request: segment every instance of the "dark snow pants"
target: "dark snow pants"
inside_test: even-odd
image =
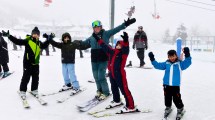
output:
[[[143,48],[137,48],[137,55],[140,61],[140,66],[144,65],[145,64],[144,59],[145,53],[144,55],[145,49]]]
[[[124,74],[119,73],[121,72],[120,71],[116,71],[119,72],[115,74],[115,80],[113,77],[110,71],[109,75],[111,86],[111,88],[113,96],[113,101],[116,102],[120,102],[120,95],[119,88],[121,92],[125,99],[126,105],[126,107],[130,109],[134,109],[134,102],[133,97],[128,87],[126,76],[125,72]]]
[[[39,81],[39,65],[26,65],[24,68],[23,76],[22,77],[20,87],[20,91],[22,91],[26,92],[27,90],[27,86],[30,80],[30,77],[32,77],[31,90],[31,91],[36,90],[38,89]]]
[[[98,91],[107,96],[108,96],[110,92],[109,89],[107,81],[105,76],[107,67],[107,61],[103,62],[91,62],[92,66],[92,70],[93,74],[97,87],[97,91]]]
[[[184,107],[184,105],[182,101],[180,91],[180,87],[178,86],[173,86],[163,85],[164,91],[165,105],[167,107],[171,107],[172,105],[172,99],[174,103],[177,108],[180,109],[183,107]]]

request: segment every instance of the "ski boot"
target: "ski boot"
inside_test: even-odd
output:
[[[100,97],[102,93],[99,91],[97,91],[95,97],[95,98],[99,99],[99,97]]]
[[[11,72],[4,72],[3,76],[1,77],[4,78],[5,78],[12,74]]]
[[[123,105],[123,102],[120,101],[120,102],[111,101],[110,103],[106,108],[106,109],[110,109],[116,107]]]
[[[124,106],[120,111],[115,114],[119,114],[130,113],[135,112],[139,112],[139,111],[135,106],[133,109],[127,108],[129,107]]]
[[[70,83],[66,85],[62,85],[64,86],[59,90],[59,92],[66,91],[74,88],[72,87],[71,83]]]
[[[81,91],[78,87],[77,89],[73,89],[70,95],[71,96],[76,94]]]
[[[102,94],[101,94],[98,99],[100,101],[104,100],[108,97],[106,95]]]
[[[129,61],[129,64],[126,65],[126,67],[132,67],[132,61]]]
[[[167,107],[165,108],[164,119],[168,119],[167,118],[170,114],[172,112],[172,108],[171,107]]]
[[[39,97],[38,90],[34,90],[30,92],[33,96],[38,97]]]
[[[181,120],[181,119],[183,116],[185,112],[184,108],[180,108],[182,109],[177,109],[177,111],[176,120]]]
[[[20,94],[21,99],[25,100],[26,98],[26,92],[22,91],[19,91],[19,96]]]

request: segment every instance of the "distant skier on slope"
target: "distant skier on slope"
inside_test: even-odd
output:
[[[9,59],[8,50],[7,43],[2,36],[2,34],[0,31],[0,79],[1,77],[4,78],[10,75],[11,74],[13,73],[9,72],[9,68],[7,63],[9,63]]]
[[[157,69],[161,70],[165,70],[165,72],[163,80],[164,94],[165,102],[166,110],[165,108],[164,118],[168,117],[172,110],[171,105],[172,107],[172,99],[177,108],[177,117],[182,117],[182,116],[185,111],[184,110],[184,105],[182,101],[180,92],[181,74],[182,70],[184,70],[188,68],[191,64],[191,60],[189,48],[187,47],[186,46],[183,50],[183,51],[185,55],[185,60],[181,61],[177,56],[177,54],[175,50],[169,50],[167,54],[168,54],[168,60],[164,62],[159,63],[155,60],[154,55],[151,51],[148,55],[150,59],[153,66]]]

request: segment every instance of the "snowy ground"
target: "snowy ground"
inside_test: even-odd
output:
[[[88,120],[97,119],[85,113],[80,113],[75,105],[91,98],[95,95],[96,87],[94,83],[88,83],[87,80],[93,78],[92,75],[90,60],[90,53],[84,53],[84,58],[79,58],[79,51],[76,51],[76,74],[81,86],[87,87],[87,90],[63,103],[57,103],[56,100],[70,94],[70,92],[66,92],[61,94],[44,97],[42,98],[48,102],[48,106],[42,106],[31,96],[27,93],[27,98],[31,107],[30,109],[24,109],[17,93],[22,75],[23,50],[19,51],[13,51],[10,45],[10,61],[9,66],[11,71],[16,71],[13,75],[0,81],[0,119],[3,120],[72,120]],[[191,52],[191,56],[193,57],[192,65],[187,70],[183,71],[183,79],[181,89],[182,99],[185,105],[186,113],[183,120],[215,120],[215,105],[214,101],[215,97],[215,88],[214,90],[215,81],[212,69],[215,68],[215,53],[205,53]],[[140,108],[149,108],[153,110],[153,112],[144,114],[133,114],[102,118],[98,120],[113,120],[111,119],[120,120],[159,120],[162,118],[164,109],[165,108],[164,104],[162,84],[162,79],[164,72],[159,70],[151,69],[126,68],[128,83],[136,104]],[[52,56],[41,56],[40,71],[40,76],[39,93],[47,93],[60,90],[63,84],[63,79],[61,70],[60,51],[58,49],[56,53],[51,52]],[[153,51],[155,55],[156,60],[161,61],[165,61],[167,58],[166,51],[176,47],[157,43],[150,43],[150,49],[145,52],[148,54],[149,51]],[[132,60],[133,64],[137,66],[139,65],[136,53],[132,48],[128,60]],[[100,108],[105,107],[112,99],[109,99],[91,110],[90,111]],[[171,120],[175,119],[176,109],[174,105],[174,110],[170,117]],[[147,55],[145,60],[147,66],[152,66]],[[13,53],[22,57],[19,58],[11,53]],[[31,81],[28,88],[30,90]]]

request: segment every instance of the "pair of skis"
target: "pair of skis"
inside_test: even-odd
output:
[[[33,95],[31,92],[29,92],[40,104],[44,106],[47,105],[47,102],[43,100],[43,99],[38,96]],[[20,96],[21,100],[22,100],[23,107],[26,108],[30,108],[30,106],[26,98],[24,98]],[[19,90],[18,93],[20,95]]]
[[[98,98],[94,97],[94,98],[83,103],[75,106],[79,107],[78,108],[80,112],[85,112],[96,106],[101,103],[105,101],[113,95],[111,94],[108,96],[103,100],[99,100]]]
[[[72,96],[76,95],[86,90],[86,88],[80,88],[80,90],[76,92],[74,91],[73,90],[69,96],[68,96],[57,100],[58,103],[62,103],[70,99],[71,97],[72,99]]]
[[[72,88],[70,89],[64,90],[60,90],[55,92],[43,94],[40,95],[42,96],[49,96],[61,93],[72,90]]]
[[[106,117],[115,116],[124,114],[133,113],[149,113],[153,111],[149,109],[143,109],[141,110],[137,109],[134,111],[125,112],[121,111],[117,112],[108,112],[108,114],[106,111],[112,110],[116,108],[118,108],[124,105],[122,104],[119,105],[114,107],[106,108],[98,110],[91,112],[89,112],[89,114],[97,118]],[[104,113],[105,111],[106,113]]]

